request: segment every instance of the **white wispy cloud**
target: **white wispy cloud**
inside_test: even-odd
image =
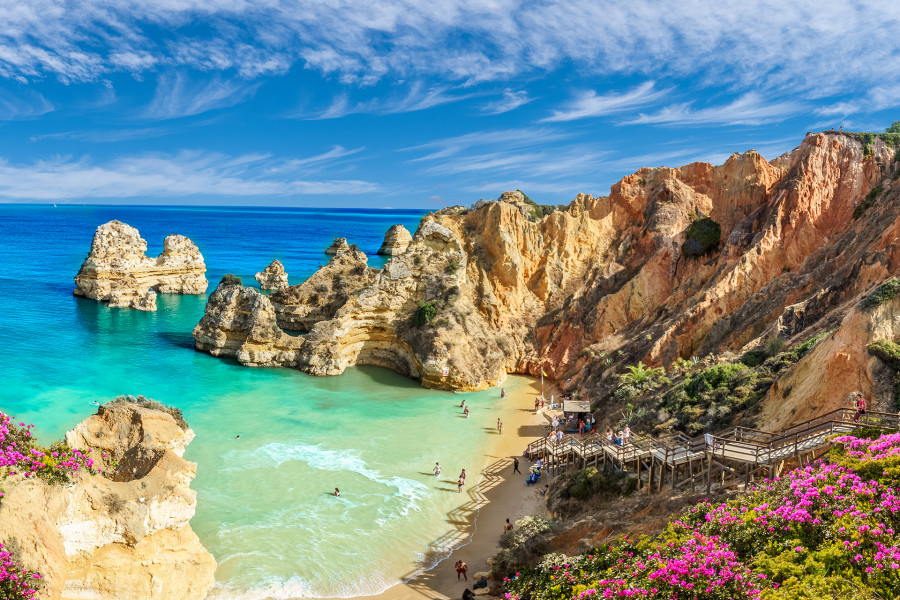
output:
[[[102,0],[34,0],[0,3],[0,77],[29,80],[54,77],[66,82],[96,80],[112,72],[149,73],[170,65],[207,72],[235,72],[246,79],[284,73],[296,63],[349,83],[368,85],[383,78],[439,80],[455,84],[485,81],[511,81],[520,75],[551,71],[567,64],[586,74],[642,74],[648,78],[687,77],[702,81],[704,86],[721,85],[824,96],[860,92],[900,78],[900,64],[896,59],[900,45],[900,3],[833,0],[801,0],[785,3],[722,0],[713,4],[696,0],[669,3],[661,10],[658,0],[549,2],[440,0],[425,3],[406,0],[287,2],[238,2],[234,0],[171,0],[166,2]]]
[[[167,73],[160,76],[154,98],[143,116],[154,119],[168,119],[196,115],[212,110],[233,106],[242,102],[254,94],[260,84],[236,80],[229,80],[216,76],[206,81],[196,81],[184,73]]]
[[[38,200],[42,201],[100,198],[179,198],[193,196],[236,196],[247,197],[322,194],[362,194],[378,191],[378,184],[362,180],[312,179],[297,176],[307,164],[291,165],[266,155],[256,154],[233,156],[202,152],[183,151],[176,154],[152,154],[124,157],[103,163],[94,162],[89,158],[60,157],[28,164],[16,164],[0,158],[0,197],[9,201]],[[330,159],[319,156],[311,159],[320,162]]]
[[[500,99],[489,102],[480,108],[483,112],[490,115],[495,115],[509,112],[534,100],[528,97],[527,91],[523,90],[514,91],[510,89],[505,89]]]
[[[801,102],[789,100],[768,102],[759,93],[751,92],[741,96],[726,104],[695,109],[693,102],[674,104],[663,108],[657,112],[649,114],[641,114],[636,118],[626,121],[627,124],[755,124],[780,121],[806,110],[806,105]]]
[[[45,97],[38,93],[30,90],[25,90],[22,94],[6,93],[0,93],[0,121],[11,121],[32,119],[48,113],[54,110],[54,107]]]
[[[553,111],[551,116],[544,118],[543,122],[559,122],[594,117],[606,116],[626,111],[655,102],[667,94],[668,90],[654,90],[654,81],[648,81],[624,93],[612,93],[600,95],[593,91],[582,92],[577,97],[560,109]]]
[[[65,139],[95,143],[111,143],[132,140],[153,138],[171,134],[178,130],[166,127],[148,127],[146,128],[135,128],[100,130],[69,131],[31,136],[30,141],[35,142],[46,140],[65,140]]]
[[[324,120],[340,118],[352,114],[374,114],[381,115],[414,112],[428,109],[434,107],[467,99],[481,94],[474,92],[453,92],[448,85],[428,86],[420,81],[412,83],[406,90],[353,103],[345,92],[333,97],[331,104],[323,111],[302,111],[294,113],[292,117],[311,120]]]
[[[461,154],[472,148],[479,147],[502,147],[510,151],[514,151],[541,145],[546,145],[572,137],[572,133],[548,127],[536,127],[532,128],[523,128],[479,131],[446,138],[439,139],[402,149],[409,152],[426,151],[424,155],[411,159],[412,162],[431,161]]]

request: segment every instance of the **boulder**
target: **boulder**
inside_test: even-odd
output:
[[[377,253],[381,255],[395,256],[405,252],[412,240],[412,236],[406,228],[400,223],[389,228],[385,235],[383,243]]]
[[[346,238],[340,237],[339,238],[335,238],[331,246],[328,247],[325,251],[326,254],[331,255],[335,255],[344,252],[348,251],[350,247],[347,242]]]

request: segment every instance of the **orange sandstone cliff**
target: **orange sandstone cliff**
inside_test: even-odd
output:
[[[340,253],[309,280],[266,297],[249,288],[222,285],[211,295],[206,314],[194,332],[197,348],[253,366],[284,365],[320,375],[338,374],[351,364],[380,364],[422,381],[425,386],[467,390],[496,385],[507,373],[552,374],[568,389],[604,394],[603,381],[630,363],[669,366],[678,358],[745,352],[777,338],[793,344],[823,330],[838,330],[781,378],[785,382],[803,373],[804,384],[774,385],[769,395],[786,405],[831,407],[821,396],[842,400],[852,388],[876,395],[878,362],[864,348],[872,340],[893,338],[893,329],[872,325],[888,317],[853,307],[877,284],[898,272],[898,164],[894,150],[878,138],[868,147],[851,135],[828,132],[808,135],[796,150],[770,163],[754,151],[732,155],[721,167],[698,162],[679,168],[644,168],[614,184],[608,197],[577,196],[567,208],[543,215],[519,192],[506,192],[498,201],[441,210],[425,217],[405,251],[395,254],[381,271],[367,267],[365,255],[354,248]],[[706,225],[706,242],[694,239],[692,230]],[[764,411],[764,421],[774,427],[784,423]]]

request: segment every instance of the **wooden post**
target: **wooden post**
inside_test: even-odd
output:
[[[712,465],[712,459],[713,457],[711,452],[707,451],[707,470],[706,493],[709,494],[711,493],[711,487]]]

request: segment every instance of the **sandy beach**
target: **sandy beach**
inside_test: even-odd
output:
[[[538,490],[547,482],[542,478],[540,486],[527,487],[524,480],[532,463],[521,456],[525,446],[545,432],[546,419],[542,414],[534,414],[533,405],[535,396],[540,395],[540,380],[534,380],[509,395],[497,404],[504,423],[503,435],[497,435],[486,456],[488,465],[480,474],[477,485],[469,485],[464,491],[469,498],[465,504],[446,516],[447,533],[435,544],[442,547],[456,546],[455,550],[429,570],[418,574],[378,595],[361,597],[367,600],[441,600],[461,598],[467,582],[457,578],[454,566],[459,559],[468,563],[468,586],[472,584],[476,573],[490,571],[487,560],[500,550],[499,541],[507,517],[513,522],[527,515],[544,511],[544,501]],[[545,381],[545,396],[549,399],[551,393],[559,397],[559,392]],[[513,474],[513,457],[519,457],[521,474]],[[428,555],[422,563],[433,563],[438,557]]]

